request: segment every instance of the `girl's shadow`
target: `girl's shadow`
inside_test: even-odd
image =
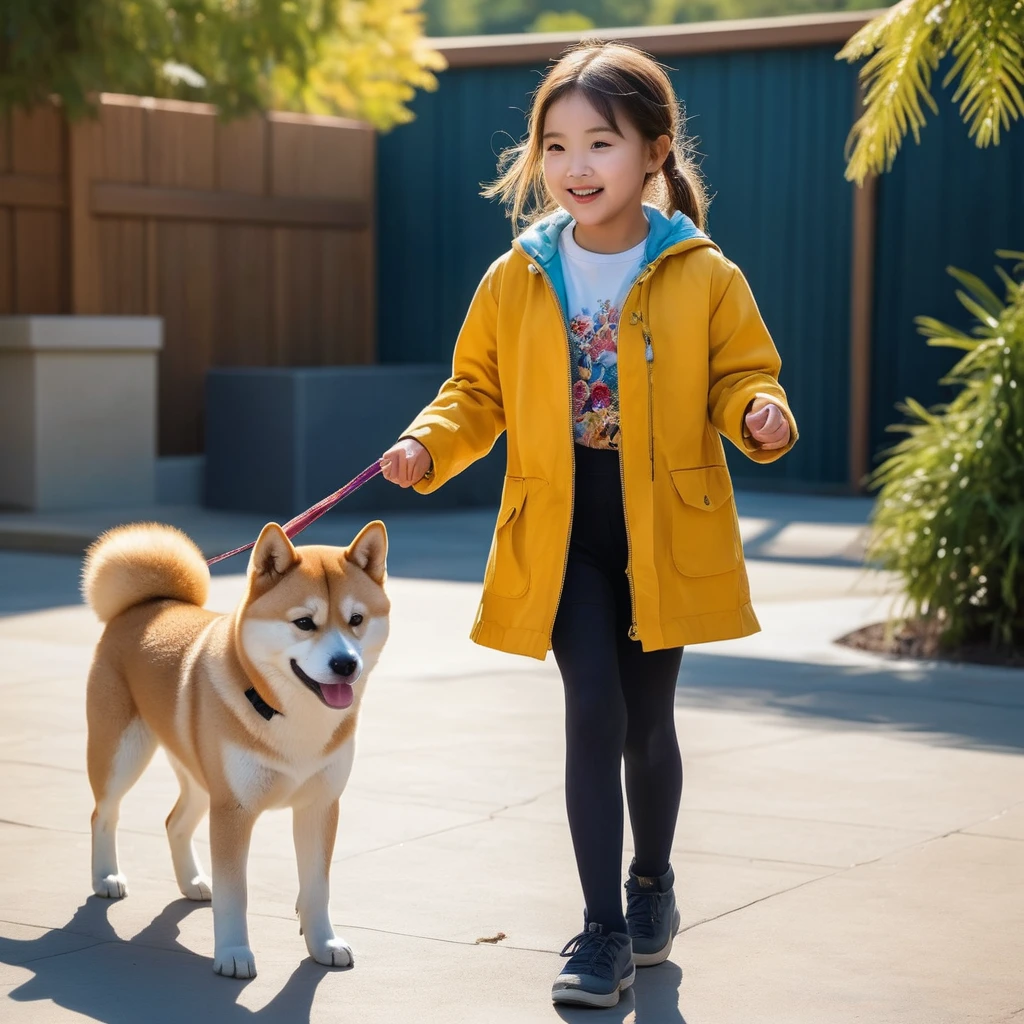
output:
[[[104,1024],[178,1024],[185,1020],[210,1021],[226,1024],[248,1024],[308,1021],[316,988],[328,971],[311,960],[303,960],[271,1003],[255,1012],[236,1003],[246,984],[214,976],[209,958],[197,956],[178,942],[180,922],[192,911],[202,912],[210,906],[181,899],[170,904],[132,940],[122,940],[106,918],[111,902],[90,896],[65,926],[28,941],[0,937],[0,963],[31,969],[35,976],[7,994],[11,1000],[21,1002],[47,1001]]]
[[[668,961],[660,965],[639,969],[633,986],[623,994],[617,1006],[607,1009],[557,1007],[556,1012],[563,1020],[572,1024],[623,1024],[628,1020],[637,1024],[687,1024],[679,1008],[679,991],[682,979],[682,970],[674,962]]]

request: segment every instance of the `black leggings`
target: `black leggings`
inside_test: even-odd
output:
[[[682,768],[673,715],[675,688],[682,655],[682,648],[643,653],[640,643],[627,638],[632,619],[629,583],[625,572],[628,553],[618,457],[617,452],[576,446],[575,507],[565,582],[553,633],[553,651],[563,680],[566,709],[566,797],[568,818],[589,921],[599,923],[608,931],[625,931],[622,903],[623,806],[620,770],[625,761],[625,786],[633,834],[637,874],[658,876],[667,871],[682,789]]]

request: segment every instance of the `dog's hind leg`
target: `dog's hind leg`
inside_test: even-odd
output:
[[[87,752],[88,773],[95,800],[95,807],[92,817],[92,879],[94,892],[100,897],[119,898],[127,896],[127,882],[118,869],[116,833],[121,801],[140,776],[151,759],[156,747],[155,739],[132,705],[126,689],[116,695],[120,700],[112,700],[104,707],[99,707],[95,678],[90,678],[87,705],[89,728]]]
[[[198,863],[192,839],[196,829],[209,808],[209,795],[175,757],[168,757],[181,786],[180,796],[166,821],[166,826],[177,883],[182,894],[189,899],[199,901],[211,901],[211,880]]]

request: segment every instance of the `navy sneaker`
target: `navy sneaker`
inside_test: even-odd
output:
[[[599,923],[589,923],[586,929],[568,942],[561,952],[562,957],[569,957],[568,962],[555,980],[552,989],[552,1001],[558,1003],[602,1007],[613,1007],[619,1002],[620,992],[633,984],[635,973],[630,937],[626,934],[614,932],[606,935]]]
[[[673,892],[674,873],[671,867],[660,877],[638,876],[631,864],[625,888],[627,895],[626,919],[634,953],[634,963],[638,966],[651,966],[664,962],[670,954],[675,936],[679,929],[681,920]]]

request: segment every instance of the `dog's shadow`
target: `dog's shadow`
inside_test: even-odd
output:
[[[219,1024],[271,1024],[308,1021],[317,986],[329,972],[311,960],[302,961],[283,987],[266,1006],[254,1011],[237,1003],[248,982],[216,977],[207,958],[196,955],[178,942],[179,925],[190,912],[209,912],[209,906],[182,899],[169,904],[148,926],[127,942],[117,935],[107,917],[111,902],[91,896],[66,925],[29,941],[0,937],[0,965],[13,965],[34,971],[34,976],[6,994],[14,1002],[48,1002],[105,1024],[179,1024],[186,1021],[215,1021]]]
[[[558,1015],[567,1024],[627,1024],[687,1024],[679,1008],[680,987],[682,979],[682,970],[674,962],[668,961],[663,964],[638,970],[635,984],[623,993],[618,1004],[614,1008],[602,1009],[563,1006],[555,1008]]]

